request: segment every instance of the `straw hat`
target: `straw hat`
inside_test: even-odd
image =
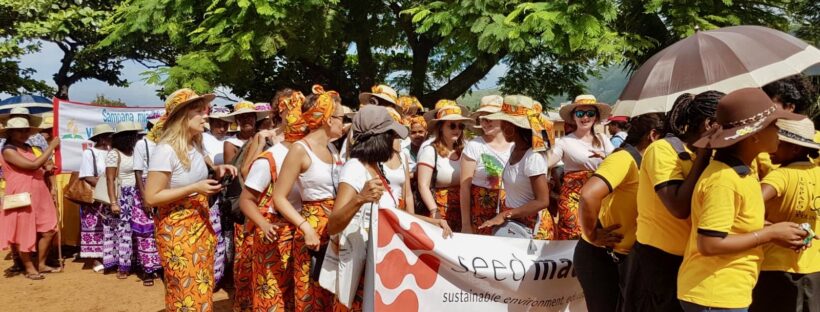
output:
[[[221,119],[228,116],[230,114],[230,110],[228,108],[221,106],[213,106],[209,115],[209,118],[217,119]]]
[[[125,121],[117,123],[114,129],[114,133],[115,135],[120,133],[127,132],[131,131],[138,132],[143,130],[141,125],[137,123],[129,121]]]
[[[820,150],[820,144],[814,141],[815,132],[813,123],[809,118],[806,118],[796,121],[784,119],[777,120],[776,123],[779,129],[778,134],[779,140],[800,146]]]
[[[792,113],[777,107],[766,94],[760,88],[743,88],[732,92],[721,98],[717,106],[716,115],[716,121],[717,125],[692,145],[698,148],[724,148],[735,144],[764,129],[774,122],[780,119],[797,120],[807,118],[804,116]]]
[[[343,113],[346,118],[353,118],[353,116],[357,113],[350,108],[350,107],[343,105],[341,107]]]
[[[480,113],[487,113],[491,114],[496,113],[501,111],[501,107],[504,100],[503,96],[497,95],[489,95],[481,98],[479,108],[471,114],[471,118],[477,118]]]
[[[522,95],[508,95],[503,98],[503,104],[499,112],[481,117],[488,120],[498,120],[510,122],[517,127],[527,129],[532,129],[528,117],[528,112],[535,109],[535,103],[532,98]]]
[[[469,112],[466,108],[460,105],[446,105],[439,108],[432,110],[424,115],[427,120],[428,114],[431,119],[428,123],[428,131],[433,132],[442,121],[457,121],[473,125],[474,120],[466,116]]]
[[[99,124],[93,128],[92,135],[89,137],[89,141],[97,136],[104,134],[114,133],[115,132],[113,128],[109,125],[107,124]]]
[[[210,103],[215,98],[214,94],[197,95],[192,89],[184,88],[171,93],[166,100],[165,105],[166,112],[165,113],[168,119],[176,113],[182,111],[182,108],[192,103],[202,100]],[[152,124],[156,124],[156,120]]]
[[[255,105],[251,102],[247,101],[240,101],[234,105],[234,112],[230,113],[223,117],[216,117],[216,118],[227,121],[232,122],[236,121],[236,116],[244,114],[248,114],[252,113],[256,115],[256,120],[258,121],[263,119],[269,116],[270,112],[257,110]]]
[[[27,118],[23,117],[13,117],[8,119],[3,128],[0,128],[0,137],[5,137],[9,129],[28,129],[33,132],[39,130],[40,128],[32,126]]]
[[[597,100],[594,95],[578,95],[572,103],[560,106],[559,113],[560,117],[566,122],[574,125],[575,123],[572,113],[578,106],[595,106],[598,112],[598,121],[605,120],[610,116],[611,108],[608,104],[599,102]]]
[[[42,117],[36,115],[30,114],[29,108],[21,107],[16,107],[11,109],[9,113],[0,115],[0,122],[4,123],[12,117],[15,116],[26,116],[32,124],[37,124],[39,125],[42,121]]]
[[[41,119],[42,119],[39,125],[38,124],[38,128],[43,129],[53,128],[54,123],[53,118],[53,113],[51,112],[46,112],[41,115]]]
[[[371,92],[364,92],[360,93],[359,98],[361,104],[368,104],[370,99],[373,97],[379,98],[392,104],[398,106],[398,94],[394,89],[389,86],[385,85],[376,85],[371,88]]]

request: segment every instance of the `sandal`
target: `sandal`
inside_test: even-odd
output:
[[[143,281],[143,286],[150,287],[154,285],[154,278],[153,273],[152,275],[146,276],[144,280]]]
[[[23,275],[25,276],[24,277],[31,280],[41,280],[45,279],[45,276],[43,274],[39,273],[27,273]]]
[[[117,278],[122,280],[127,279],[129,275],[127,274],[129,273],[119,272],[117,274]]]
[[[63,272],[62,268],[58,267],[53,267],[45,266],[47,267],[43,270],[39,272],[42,273],[61,273]]]

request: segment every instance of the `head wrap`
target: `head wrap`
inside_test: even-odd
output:
[[[420,124],[424,129],[427,129],[427,123],[423,116],[413,116],[408,118],[408,126],[412,128],[412,125],[416,124]]]
[[[448,106],[457,106],[457,104],[456,102],[452,100],[443,99],[436,102],[434,109],[439,109]]]
[[[302,114],[302,118],[308,131],[314,130],[319,128],[333,115],[335,108],[335,102],[333,98],[339,94],[335,91],[325,91],[322,86],[317,84],[312,87],[313,94],[317,96],[314,106]]]
[[[294,91],[288,96],[283,96],[278,99],[277,105],[280,113],[284,112],[286,114],[284,119],[285,125],[284,136],[286,142],[295,142],[305,136],[305,125],[302,119],[302,105],[305,99],[304,95],[298,91]]]
[[[534,105],[533,108],[528,108],[521,106],[517,106],[504,103],[501,109],[502,113],[512,116],[519,116],[526,117],[530,126],[532,134],[532,148],[534,152],[539,152],[546,151],[546,146],[542,135],[543,131],[546,131],[546,125],[543,123],[540,105]]]

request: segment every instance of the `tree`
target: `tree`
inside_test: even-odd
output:
[[[22,55],[30,52],[36,49],[36,46],[21,44],[13,38],[17,34],[14,25],[19,18],[19,13],[6,6],[0,6],[0,92],[16,95],[32,93],[43,95],[48,95],[53,94],[53,89],[47,85],[44,81],[36,80],[31,77],[35,71],[30,68],[24,68],[20,67],[18,58]]]
[[[97,94],[95,99],[91,102],[93,104],[105,106],[116,107],[126,107],[127,105],[119,99],[110,99],[101,94]]]
[[[34,0],[28,1],[0,0],[0,5],[20,14],[13,28],[15,32],[12,36],[14,42],[34,44],[34,51],[38,50],[40,42],[49,42],[57,45],[63,53],[60,67],[54,75],[54,81],[57,87],[56,97],[68,100],[70,87],[77,82],[87,79],[96,79],[115,86],[127,86],[127,81],[120,78],[120,73],[125,52],[118,48],[101,49],[96,47],[97,43],[105,37],[101,32],[101,22],[107,19],[115,7],[115,1],[97,0]]]

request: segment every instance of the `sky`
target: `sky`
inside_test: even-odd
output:
[[[146,84],[140,74],[147,70],[143,65],[133,61],[127,61],[123,63],[122,77],[129,82],[129,87],[118,87],[110,86],[103,82],[91,79],[81,81],[71,86],[69,96],[71,100],[81,102],[91,102],[99,93],[110,99],[119,99],[129,106],[162,106],[163,103],[156,94],[157,86]],[[21,59],[21,68],[32,68],[36,70],[33,78],[45,81],[54,88],[53,75],[59,69],[62,52],[54,43],[43,42],[41,52],[25,55]],[[500,64],[495,66],[485,78],[477,84],[476,89],[482,89],[495,88],[499,77],[504,75],[507,70],[506,66]],[[215,104],[229,104],[228,100],[219,99],[215,100]],[[9,94],[0,94],[0,98],[7,98]]]

